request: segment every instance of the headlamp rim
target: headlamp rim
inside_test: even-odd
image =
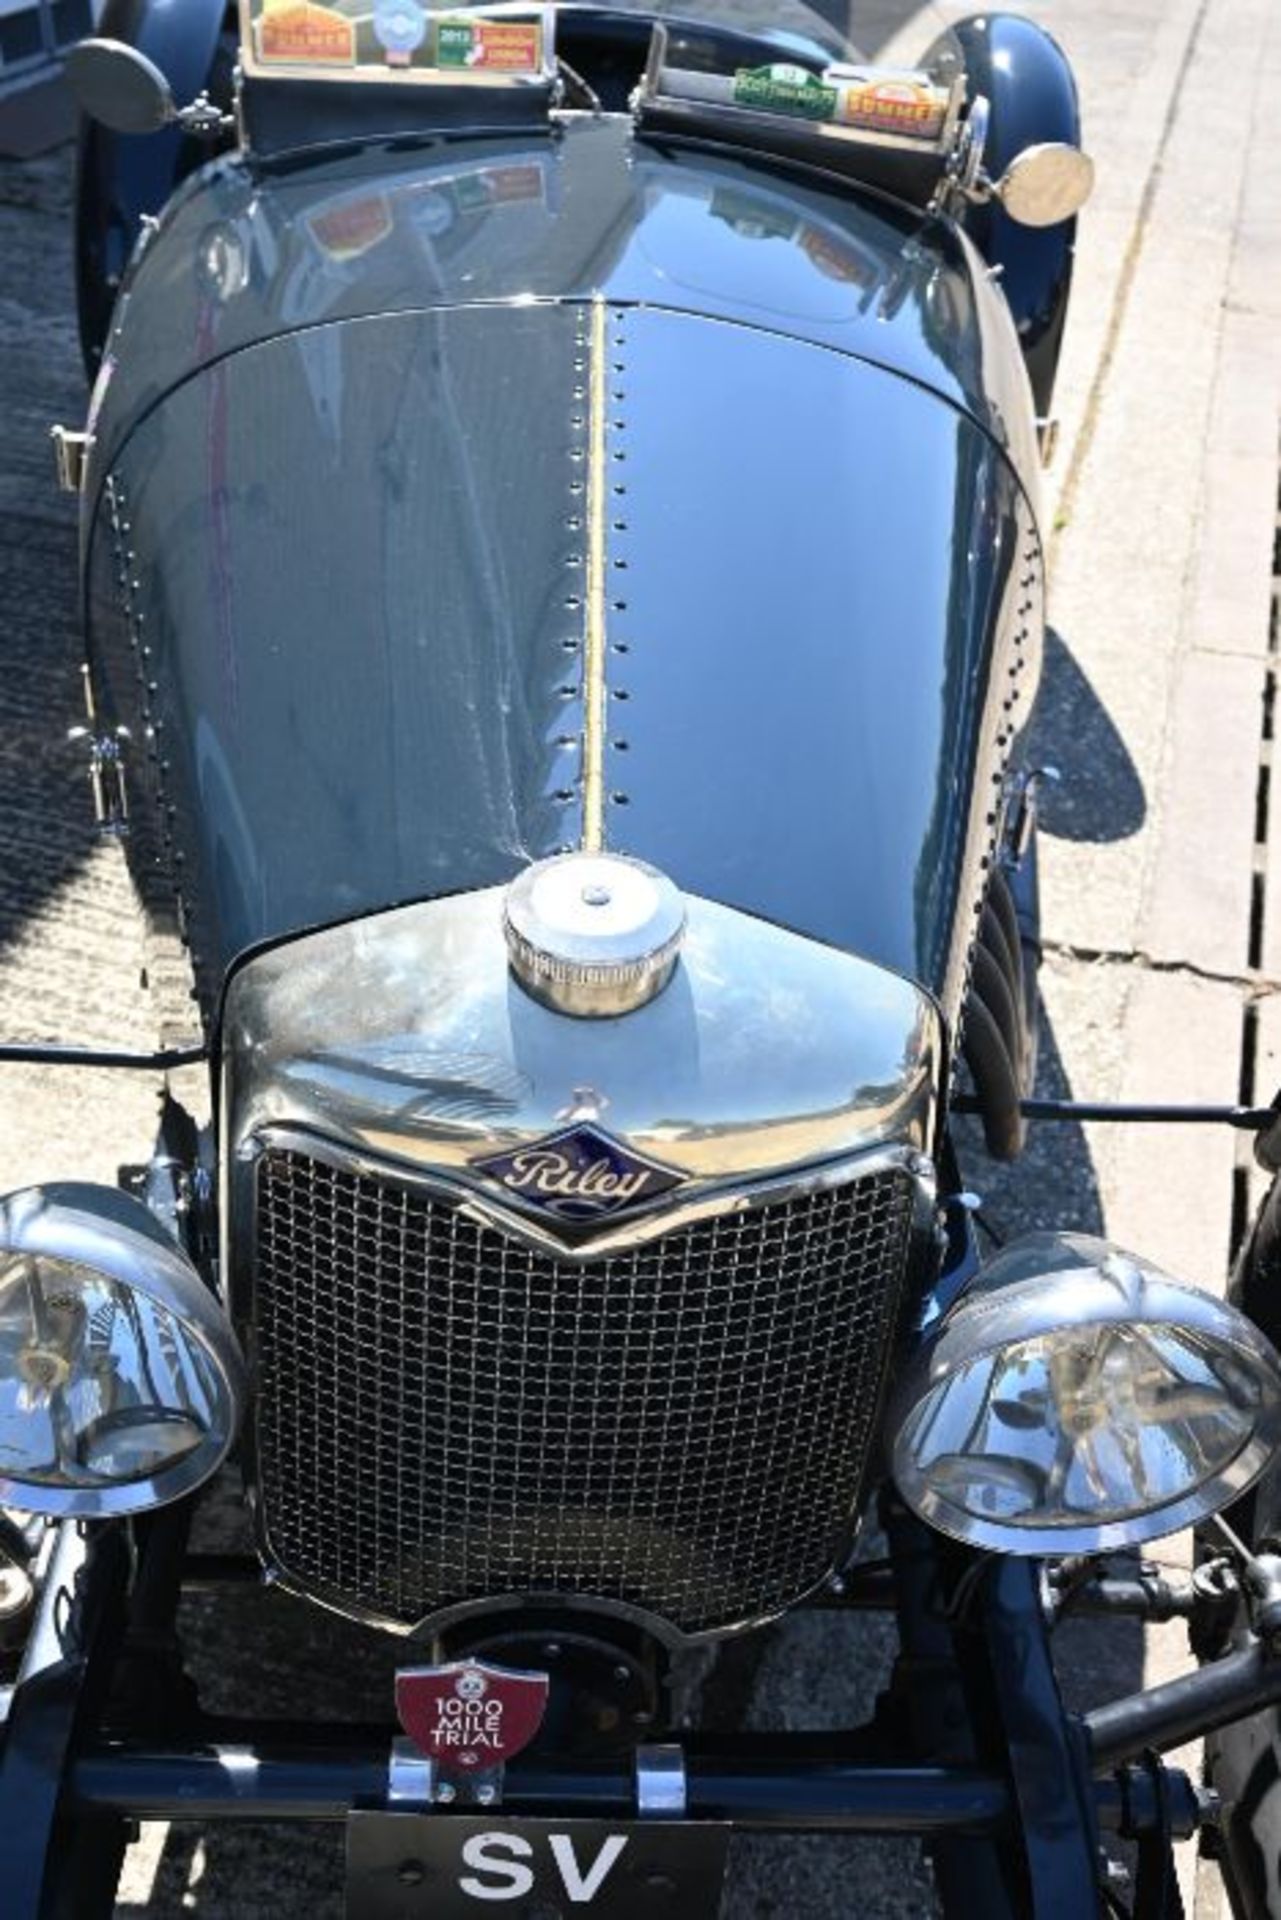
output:
[[[87,1271],[135,1293],[169,1314],[210,1360],[219,1390],[218,1424],[188,1453],[150,1475],[89,1489],[25,1480],[0,1473],[0,1505],[53,1518],[96,1519],[151,1510],[183,1498],[217,1472],[234,1442],[246,1405],[246,1372],[240,1348],[228,1318],[194,1266],[143,1202],[118,1189],[78,1182],[63,1182],[23,1188],[0,1198],[0,1267],[14,1254],[45,1259]]]
[[[1234,1305],[1112,1244],[1086,1235],[1041,1233],[1012,1241],[950,1308],[908,1366],[892,1396],[888,1423],[892,1477],[909,1506],[930,1526],[965,1543],[1009,1555],[1035,1557],[1114,1551],[1164,1537],[1226,1508],[1248,1490],[1281,1450],[1281,1358],[1263,1333]],[[909,1429],[926,1398],[965,1366],[1065,1328],[1126,1324],[1168,1328],[1201,1337],[1221,1350],[1234,1352],[1261,1381],[1259,1415],[1236,1454],[1192,1488],[1121,1518],[1028,1524],[972,1514],[930,1485],[911,1451]],[[1000,1271],[1035,1253],[1039,1243],[1050,1257],[1057,1251],[1082,1256],[1006,1281]],[[1135,1294],[1141,1294],[1144,1311],[1135,1312]]]

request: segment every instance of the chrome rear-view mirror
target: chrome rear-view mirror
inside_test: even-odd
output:
[[[145,54],[123,42],[107,38],[90,38],[74,46],[66,56],[65,74],[72,93],[85,114],[117,132],[127,134],[145,134],[160,130],[177,116],[170,84],[157,66]]]
[[[214,138],[229,130],[234,122],[202,93],[188,106],[177,108],[169,83],[159,68],[141,51],[123,42],[107,38],[88,38],[71,49],[66,57],[65,72],[72,94],[85,114],[120,134],[150,134],[172,125],[198,137]]]
[[[991,189],[1011,219],[1030,227],[1047,227],[1059,224],[1079,211],[1091,194],[1095,169],[1088,155],[1070,144],[1056,142],[1033,145],[1023,150],[1010,163],[1000,180]]]

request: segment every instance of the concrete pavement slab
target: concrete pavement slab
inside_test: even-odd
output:
[[[1236,242],[1227,298],[1232,309],[1281,319],[1281,148],[1275,136],[1275,114],[1256,111],[1255,126],[1240,211],[1236,226]],[[1260,55],[1258,81],[1260,101],[1274,101],[1281,78],[1281,17],[1275,9]]]
[[[1265,667],[1262,660],[1186,650],[1174,676],[1164,751],[1154,773],[1162,802],[1148,833],[1147,880],[1134,930],[1138,950],[1159,962],[1180,963],[1227,976],[1243,974],[1249,963],[1259,746],[1262,726]]]
[[[1109,1234],[1179,1275],[1220,1293],[1226,1282],[1235,1136],[1224,1126],[1111,1126],[1111,1142],[1102,1159],[1101,1181]],[[1239,989],[1184,974],[1133,968],[1124,1017],[1125,1055],[1116,1097],[1125,1100],[1231,1102],[1236,1098],[1243,998]]]
[[[1277,460],[1277,415],[1281,407],[1281,358],[1274,314],[1248,310],[1232,303],[1231,280],[1222,322],[1219,368],[1207,446],[1209,453]],[[1233,253],[1233,273],[1243,252],[1252,251],[1239,226]],[[1253,191],[1250,170],[1261,143],[1253,141],[1247,159],[1246,196]],[[1281,295],[1281,260],[1273,271]],[[1277,190],[1281,194],[1281,169],[1278,169]]]
[[[0,413],[6,429],[0,470],[0,514],[11,528],[14,516],[60,520],[65,525],[75,524],[71,503],[56,496],[48,431],[52,418],[76,422],[84,412],[84,386],[77,343],[70,264],[71,178],[64,151],[21,166],[0,164],[0,258],[23,262],[21,275],[7,275],[0,287]]]
[[[1224,451],[1215,446],[1212,426],[1204,472],[1204,489],[1199,540],[1188,617],[1190,643],[1203,649],[1264,658],[1269,651],[1273,547],[1275,542],[1277,450],[1275,444],[1277,389],[1261,380],[1258,414],[1260,436],[1271,424],[1274,444],[1265,452]],[[1276,357],[1247,348],[1241,386],[1249,384],[1252,370],[1269,368]]]
[[[1252,72],[1263,43],[1268,9],[1252,6],[1202,12],[1195,55],[1185,67],[1141,227],[1124,309],[1094,399],[1083,453],[1063,499],[1068,521],[1059,538],[1051,591],[1051,617],[1125,745],[1147,805],[1137,832],[1108,846],[1070,841],[1047,849],[1044,872],[1046,922],[1049,932],[1093,949],[1127,951],[1141,944],[1142,879],[1156,856],[1152,821],[1165,762],[1178,647],[1198,549],[1204,449],[1215,386],[1223,303],[1232,256],[1233,223],[1248,162],[1249,126],[1225,104],[1220,78],[1224,63]],[[1067,765],[1068,780],[1089,778],[1089,769]],[[1056,823],[1052,798],[1045,812],[1051,831]]]
[[[1096,0],[1055,0],[1027,10],[1055,33],[1077,65],[1084,145],[1096,163],[1096,189],[1079,224],[1071,314],[1053,404],[1061,423],[1060,451],[1044,482],[1047,527],[1057,524],[1065,490],[1075,493],[1077,452],[1090,438],[1115,344],[1114,334],[1149,221],[1149,213],[1184,72],[1195,48],[1201,0],[1136,0],[1112,10]]]

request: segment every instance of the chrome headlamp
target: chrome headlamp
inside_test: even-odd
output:
[[[0,1505],[57,1516],[93,1517],[141,1511],[182,1497],[216,1471],[234,1436],[244,1400],[242,1361],[230,1324],[190,1263],[142,1203],[110,1188],[65,1184],[27,1189],[0,1200]]]
[[[1173,1533],[1229,1505],[1255,1480],[1281,1446],[1281,1360],[1269,1342],[1236,1308],[1094,1238],[1035,1233],[1009,1246],[951,1311],[906,1373],[892,1407],[893,1474],[907,1503],[928,1523],[953,1537],[1005,1553],[1039,1555],[1112,1550]]]

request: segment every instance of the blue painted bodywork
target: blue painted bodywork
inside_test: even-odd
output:
[[[992,178],[999,179],[1013,159],[1031,145],[1057,141],[1079,146],[1081,130],[1077,90],[1070,63],[1056,41],[1033,20],[995,12],[962,21],[951,32],[962,51],[970,95],[988,98],[991,114],[984,166]],[[1000,272],[1002,289],[1015,324],[1039,416],[1049,416],[1071,285],[1076,231],[1075,218],[1044,228],[1019,227],[994,200],[967,212],[964,225],[985,257]]]
[[[237,955],[290,934],[409,900],[498,883],[581,835],[583,320],[593,298],[607,305],[611,340],[607,834],[611,844],[655,861],[689,891],[759,914],[912,975],[958,1014],[973,921],[999,816],[1001,771],[1035,690],[1042,632],[1031,400],[1008,314],[968,242],[948,222],[732,160],[645,147],[622,117],[574,123],[557,138],[444,143],[408,154],[369,151],[279,171],[220,161],[186,186],[130,275],[101,386],[87,499],[90,641],[106,706],[157,749],[142,772],[136,859],[179,898],[208,1005]]]
[[[75,236],[80,335],[88,372],[96,371],[115,296],[145,216],[158,216],[181,180],[204,156],[199,148],[174,128],[150,135],[123,135],[84,119],[78,133]],[[98,35],[138,47],[168,79],[176,101],[186,104],[211,84],[226,12],[226,0],[106,0],[97,24]]]

